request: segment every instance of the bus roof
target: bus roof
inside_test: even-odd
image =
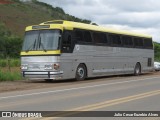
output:
[[[54,27],[59,28],[57,27],[63,28],[68,30],[72,30],[76,28],[77,29],[91,30],[94,31],[106,32],[111,33],[120,34],[133,36],[142,37],[149,38],[153,38],[149,35],[136,33],[134,32],[130,32],[122,30],[117,30],[108,28],[95,25],[88,24],[76,22],[63,20],[52,20],[54,21],[49,21],[41,23],[39,26],[45,26],[50,25],[50,28],[51,30],[54,24]],[[30,26],[28,28],[30,28],[31,31],[31,27],[32,27],[32,31],[33,30],[33,26]],[[27,28],[25,29],[27,30]],[[46,27],[45,29],[47,29]]]

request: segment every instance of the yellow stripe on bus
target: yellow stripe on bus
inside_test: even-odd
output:
[[[31,56],[34,55],[32,56],[36,55],[34,56],[39,55],[56,55],[61,54],[61,51],[59,50],[55,50],[53,51],[45,51],[47,52],[43,51],[34,51],[24,52],[26,51],[21,52],[21,56]]]

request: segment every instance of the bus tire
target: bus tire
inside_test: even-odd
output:
[[[140,63],[137,63],[134,70],[134,74],[135,76],[139,76],[141,73],[141,67]]]
[[[86,67],[84,64],[79,64],[78,68],[77,66],[76,74],[76,78],[75,76],[76,80],[85,80],[86,76],[87,76],[87,72]]]

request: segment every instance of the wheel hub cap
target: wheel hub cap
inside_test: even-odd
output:
[[[78,70],[78,74],[80,78],[83,78],[84,74],[84,69],[83,68],[79,68]]]

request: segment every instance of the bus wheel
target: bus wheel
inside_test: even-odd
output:
[[[137,76],[141,74],[141,68],[140,63],[137,63],[134,70],[134,75]]]
[[[87,72],[86,68],[84,64],[80,64],[77,68],[76,73],[76,78],[75,76],[76,80],[85,80],[87,73]]]

